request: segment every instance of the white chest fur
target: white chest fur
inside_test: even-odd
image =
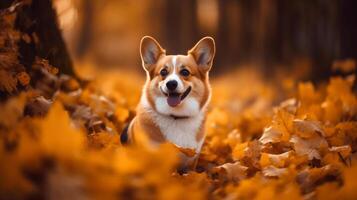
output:
[[[162,133],[167,140],[181,147],[195,149],[198,153],[200,150],[203,142],[203,138],[198,142],[196,137],[202,124],[203,118],[203,113],[199,113],[201,114],[185,119],[173,119],[172,117],[159,114],[154,115],[154,121],[159,127]]]
[[[153,122],[158,126],[161,132],[168,141],[173,143],[183,148],[188,148],[195,149],[196,153],[200,152],[204,139],[197,141],[196,137],[202,125],[204,117],[205,106],[200,110],[197,102],[189,97],[185,101],[183,106],[180,110],[176,110],[168,106],[164,98],[158,98],[155,103],[157,109],[159,113],[155,111],[148,103],[147,98],[144,93],[141,99],[141,103],[146,112],[148,112],[152,118]],[[179,116],[190,116],[186,119],[175,119],[168,115],[173,114]]]

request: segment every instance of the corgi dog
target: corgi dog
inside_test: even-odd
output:
[[[142,37],[140,45],[140,53],[143,67],[147,77],[137,109],[136,117],[129,124],[121,136],[121,142],[126,143],[135,142],[136,134],[145,133],[153,144],[159,144],[165,142],[170,142],[181,148],[193,149],[196,154],[199,154],[205,137],[204,132],[204,124],[206,116],[206,111],[211,95],[211,90],[209,82],[209,72],[211,68],[215,54],[215,43],[213,38],[209,37],[204,37],[185,55],[166,55],[166,52],[155,39],[149,36]]]

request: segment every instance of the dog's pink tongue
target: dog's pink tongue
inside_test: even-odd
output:
[[[178,105],[179,104],[181,100],[179,95],[175,94],[170,94],[167,99],[167,104],[168,102],[169,106],[174,107]]]

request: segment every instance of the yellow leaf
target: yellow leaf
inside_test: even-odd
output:
[[[243,143],[236,145],[236,146],[233,151],[232,155],[233,155],[234,160],[238,160],[242,158],[244,155],[244,150],[247,148],[248,144],[249,143]]]
[[[82,132],[73,127],[69,118],[68,113],[64,110],[62,106],[59,102],[55,102],[49,112],[45,118],[39,121],[40,128],[41,132],[40,139],[40,144],[46,154],[56,156],[62,158],[69,158],[73,156],[77,156],[84,148],[85,137]]]

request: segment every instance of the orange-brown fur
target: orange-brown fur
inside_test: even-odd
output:
[[[144,86],[142,99],[137,108],[137,115],[129,127],[129,139],[135,142],[135,134],[142,133],[146,134],[153,143],[162,143],[168,140],[167,135],[168,127],[170,127],[169,121],[176,124],[176,128],[185,128],[180,125],[185,126],[187,121],[188,126],[192,126],[188,130],[195,130],[195,132],[190,134],[195,134],[191,138],[200,146],[196,147],[200,149],[204,138],[204,126],[206,111],[206,107],[209,101],[211,92],[209,82],[209,77],[208,73],[211,68],[215,51],[214,42],[212,38],[204,38],[199,42],[189,51],[187,55],[166,55],[165,51],[152,37],[144,37],[141,43],[141,55],[144,68],[147,74],[147,80]],[[157,100],[166,98],[163,93],[161,87],[167,77],[160,75],[161,70],[165,68],[170,75],[175,74],[175,77],[179,77],[179,80],[185,90],[190,87],[190,91],[185,99],[179,104],[174,107],[169,107],[162,102]],[[171,115],[162,114],[159,110],[168,107],[171,111],[169,112],[191,114],[189,110],[192,110],[192,116],[184,116],[184,119],[171,119]],[[189,76],[184,76],[179,73],[183,69],[189,70]],[[196,124],[190,119],[195,120],[200,124]],[[187,129],[183,129],[177,133],[183,134],[182,130]],[[164,126],[160,123],[167,123]],[[194,107],[197,103],[198,108]],[[172,137],[176,137],[170,133]],[[163,127],[166,132],[163,132]],[[162,107],[160,109],[156,106]],[[174,132],[178,130],[171,130]]]

